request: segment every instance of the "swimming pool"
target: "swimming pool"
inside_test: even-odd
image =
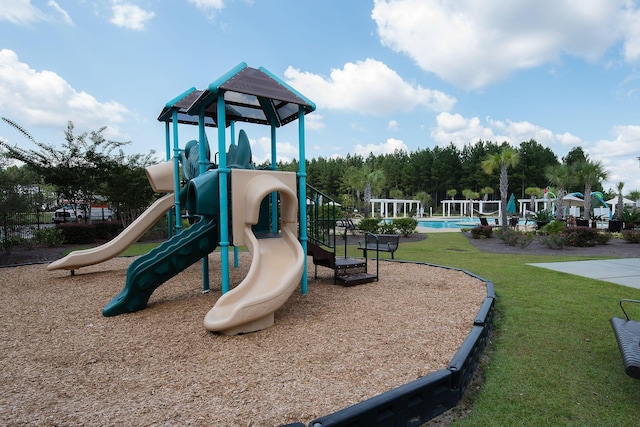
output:
[[[418,227],[421,227],[435,229],[457,229],[472,228],[480,225],[479,218],[461,217],[451,217],[453,218],[423,219],[418,221]],[[519,225],[523,226],[527,225],[527,221],[523,219],[519,219]],[[494,225],[495,221],[494,218],[488,218],[489,225]],[[531,221],[529,224],[533,224]]]
[[[430,228],[437,229],[449,229],[472,228],[481,224],[477,218],[462,217],[454,217],[456,218],[444,219],[438,219],[418,220],[418,227]]]

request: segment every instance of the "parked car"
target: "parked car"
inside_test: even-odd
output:
[[[62,223],[84,221],[87,211],[81,208],[76,208],[72,206],[65,206],[55,211],[52,219],[54,223]],[[115,218],[115,214],[113,210],[109,208],[99,207],[93,207],[91,210],[91,221],[101,221],[103,220],[110,221]]]
[[[76,214],[78,211],[74,208],[70,206],[66,206],[56,210],[52,218],[53,223],[57,224],[59,223],[76,222],[78,221],[78,217]]]
[[[104,221],[102,220],[110,221],[116,217],[112,209],[108,208],[100,207],[91,207],[91,215],[90,217],[92,221]],[[77,215],[79,220],[84,220],[85,215],[85,211],[78,211]]]

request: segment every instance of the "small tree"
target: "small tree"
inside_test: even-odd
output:
[[[622,191],[624,186],[624,182],[618,182],[616,189],[617,187],[618,196],[616,206],[616,218],[621,219],[621,215],[623,211],[624,207],[624,199]]]
[[[428,205],[428,204],[431,200],[431,196],[424,191],[419,191],[421,192],[416,193],[415,198],[419,200],[421,204],[424,211],[423,213],[426,213]]]
[[[536,211],[536,207],[535,200],[543,195],[544,193],[542,189],[538,187],[529,187],[524,190],[525,195],[531,196],[530,197],[530,209],[531,213]]]
[[[575,177],[573,172],[570,166],[565,164],[557,164],[546,169],[545,174],[550,183],[557,188],[556,201],[555,205],[556,211],[556,219],[561,221],[563,213],[563,198],[567,192],[566,189],[570,187],[574,181]]]
[[[106,140],[103,134],[107,127],[103,127],[96,131],[74,135],[73,131],[74,127],[70,120],[65,133],[65,140],[60,150],[53,145],[37,142],[25,129],[13,121],[4,117],[1,119],[15,129],[39,148],[39,150],[25,150],[16,146],[11,146],[3,140],[0,144],[6,149],[9,157],[23,162],[31,167],[42,177],[44,181],[55,186],[57,191],[62,198],[77,206],[81,201],[89,203],[90,208],[101,187],[111,174],[110,167],[114,164],[110,157],[112,151],[129,143]]]
[[[579,179],[584,182],[584,199],[585,219],[590,219],[591,211],[591,191],[593,186],[601,181],[606,179],[608,175],[601,162],[592,162],[587,159],[576,164],[575,167],[576,172]]]
[[[488,156],[481,164],[484,171],[488,174],[492,174],[494,170],[499,169],[500,171],[500,182],[499,186],[501,198],[501,206],[500,210],[501,215],[502,229],[504,232],[508,231],[507,211],[508,185],[508,169],[516,166],[519,161],[519,154],[511,147],[505,146],[499,153]]]

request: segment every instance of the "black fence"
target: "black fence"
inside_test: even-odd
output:
[[[0,215],[0,241],[4,244],[11,242],[29,241],[35,239],[36,231],[45,228],[50,228],[54,226],[52,220],[53,213],[49,212],[34,211],[36,212],[30,212],[16,213]]]

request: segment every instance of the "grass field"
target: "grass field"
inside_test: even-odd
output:
[[[617,302],[622,298],[640,299],[640,290],[530,266],[527,263],[579,260],[581,257],[508,255],[479,252],[469,244],[468,239],[460,233],[433,233],[424,241],[402,245],[395,257],[462,268],[492,281],[497,295],[495,332],[489,352],[490,362],[484,367],[485,381],[475,401],[471,416],[457,425],[466,426],[504,425],[509,426],[620,426],[635,425],[638,421],[638,404],[640,396],[640,382],[625,375],[616,341],[609,322],[611,315],[622,316]]]

